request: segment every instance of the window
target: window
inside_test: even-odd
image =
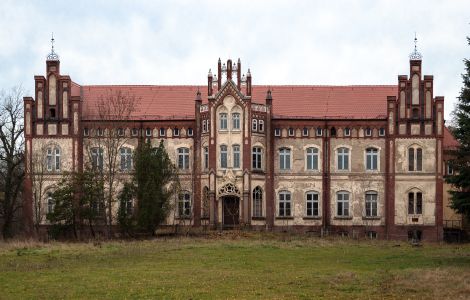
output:
[[[281,191],[279,194],[279,216],[282,217],[290,217],[291,215],[291,193],[287,191]]]
[[[308,136],[309,135],[309,131],[307,127],[306,129],[304,126],[302,133],[303,136]]]
[[[375,148],[367,148],[366,151],[366,170],[378,170],[378,150]]]
[[[146,135],[147,137],[151,137],[152,133],[152,130],[150,128],[146,128]]]
[[[97,135],[99,136],[103,136],[104,134],[104,133],[103,129],[99,128],[97,130]]]
[[[318,136],[322,136],[322,132],[323,134],[322,129],[323,128],[317,128],[316,131],[316,135]]]
[[[350,128],[345,128],[344,131],[344,136],[349,136],[347,137],[351,136],[351,132]]]
[[[227,130],[227,113],[220,113],[220,129],[223,130]]]
[[[289,170],[290,168],[290,162],[291,150],[287,148],[281,148],[279,152],[280,154],[280,169],[283,170]]]
[[[91,150],[92,168],[94,169],[103,170],[103,149],[101,148],[92,148]]]
[[[308,192],[306,195],[306,213],[307,217],[315,217],[319,216],[319,194],[316,192]]]
[[[178,168],[181,169],[189,169],[189,148],[182,147],[184,148],[178,148]]]
[[[209,168],[209,149],[206,145],[206,147],[204,147],[204,168],[207,169]]]
[[[193,129],[192,128],[188,128],[187,132],[188,136],[193,136]]]
[[[210,132],[210,120],[207,120],[207,132]]]
[[[227,150],[227,146],[225,145],[221,145],[220,148],[220,164],[221,168],[227,168],[227,154],[228,156]]]
[[[453,167],[451,162],[449,161],[448,160],[446,164],[447,166],[447,175],[453,175],[454,173]]]
[[[377,215],[377,192],[373,191],[368,191],[370,192],[366,192],[365,197],[365,201],[366,217],[376,217]]]
[[[173,136],[179,136],[180,135],[180,131],[179,128],[174,128],[173,131]]]
[[[296,131],[292,128],[289,128],[288,131],[288,135],[290,136],[294,136],[295,132]]]
[[[121,148],[120,151],[121,167],[121,171],[130,171],[132,167],[132,150],[129,148]]]
[[[94,214],[100,216],[98,215],[102,215],[104,212],[104,203],[105,202],[101,201],[94,200],[91,204],[91,209]]]
[[[366,128],[365,133],[366,136],[371,136],[372,134],[372,129],[370,128]]]
[[[258,124],[256,119],[253,119],[252,122],[252,131],[257,131],[257,127],[258,129],[257,124]]]
[[[408,195],[408,214],[422,214],[422,193],[420,192],[415,192],[417,193],[411,192],[409,192]]]
[[[89,136],[89,130],[86,126],[83,131],[84,136]]]
[[[332,137],[335,137],[336,135],[336,128],[334,127],[332,127],[330,131]]]
[[[202,125],[202,132],[205,133],[207,129],[206,124],[206,120],[203,120]]]
[[[209,218],[210,210],[209,188],[206,185],[203,189],[202,208],[202,218]]]
[[[309,147],[311,148],[307,148],[306,154],[307,156],[306,160],[307,164],[307,170],[318,170],[318,149],[313,147]]]
[[[165,128],[160,128],[159,133],[160,137],[164,137],[166,135],[166,131]]]
[[[415,148],[413,147],[408,149],[408,155],[409,171],[422,171],[422,149],[420,148]]]
[[[412,118],[414,119],[418,119],[419,117],[419,109],[417,108],[413,108],[412,111]]]
[[[252,194],[253,200],[253,217],[262,217],[262,195],[263,193],[261,187],[257,186],[253,191],[253,196]]]
[[[121,206],[124,210],[127,216],[129,216],[133,214],[133,203],[132,199],[122,199],[121,202]]]
[[[342,217],[348,217],[349,215],[349,193],[347,192],[338,192],[337,195],[337,216]]]
[[[49,192],[47,194],[47,211],[48,213],[52,213],[54,212],[55,202],[52,196],[52,194],[53,193]]]
[[[179,195],[178,209],[178,213],[179,217],[189,217],[191,214],[191,196],[189,192],[185,191]]]
[[[240,168],[240,146],[238,145],[234,145],[232,146],[233,150],[233,168]]]
[[[51,108],[50,111],[50,117],[52,118],[56,118],[56,112],[54,108]]]
[[[60,171],[60,150],[58,147],[54,147],[52,148],[48,148],[47,151],[46,163],[47,165],[47,170],[51,172],[54,171]]]
[[[281,129],[279,128],[275,128],[274,132],[275,136],[280,136],[281,134]]]
[[[232,129],[235,130],[239,130],[240,128],[240,113],[232,113]]]
[[[132,128],[132,136],[137,136],[138,134],[138,129],[136,128]]]
[[[258,170],[262,168],[262,148],[260,147],[253,147],[252,152],[252,168],[254,169],[258,169]]]
[[[385,128],[380,128],[379,131],[379,136],[385,136]]]
[[[124,137],[124,129],[122,128],[118,128],[117,133],[118,131],[118,136],[122,137],[123,135]]]
[[[337,169],[340,170],[348,170],[349,168],[349,149],[344,147],[340,148],[338,148],[337,153],[337,164],[338,162]]]
[[[259,132],[264,132],[264,122],[263,120],[259,120],[258,122],[258,126]]]

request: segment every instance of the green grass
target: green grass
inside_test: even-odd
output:
[[[425,244],[421,247],[412,247],[403,242],[330,240],[300,236],[248,233],[240,235],[234,232],[221,236],[214,235],[209,238],[185,238],[159,239],[144,241],[89,243],[12,243],[0,245],[0,299],[89,298],[107,299],[111,298],[186,299],[257,299],[310,299],[314,298],[335,299],[351,298],[366,299],[424,299],[428,298],[465,299],[470,297],[470,245],[451,245]]]

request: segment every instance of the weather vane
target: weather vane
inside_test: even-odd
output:
[[[410,60],[421,60],[422,58],[422,57],[421,53],[417,51],[417,41],[418,41],[416,36],[416,32],[415,31],[414,46],[414,50],[409,56]]]
[[[58,61],[59,59],[59,57],[57,53],[55,53],[54,48],[54,44],[55,40],[52,31],[51,44],[51,52],[48,54],[47,59],[49,61]]]

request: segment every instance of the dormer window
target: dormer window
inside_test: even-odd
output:
[[[379,136],[385,136],[385,128],[380,128],[379,131]]]
[[[159,133],[160,137],[164,137],[166,135],[166,131],[165,128],[160,128]]]
[[[290,136],[294,136],[295,130],[293,128],[289,128],[288,131],[288,135]]]
[[[146,136],[149,137],[152,135],[152,130],[150,128],[146,128]]]
[[[372,129],[370,128],[366,128],[365,132],[365,136],[372,136]]]
[[[308,128],[304,127],[303,130],[303,136],[305,136],[305,137],[309,135],[309,131]]]
[[[187,133],[188,136],[193,136],[193,129],[192,128],[188,128]]]
[[[316,131],[316,135],[318,136],[322,136],[323,133],[322,128],[317,128]]]
[[[281,129],[279,128],[275,128],[274,133],[275,136],[280,136],[281,134]]]
[[[344,131],[344,136],[348,136],[347,137],[351,136],[351,132],[350,128],[345,128]]]
[[[174,128],[173,131],[173,136],[179,136],[180,135],[180,131],[179,128]]]

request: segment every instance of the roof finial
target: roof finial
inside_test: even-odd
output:
[[[417,41],[418,41],[416,36],[416,32],[415,31],[414,46],[414,50],[409,56],[410,60],[421,60],[422,58],[422,57],[421,53],[417,51]]]
[[[50,61],[58,61],[59,59],[59,57],[57,53],[55,53],[54,48],[54,44],[55,40],[52,31],[51,44],[51,51],[47,57],[47,60]]]

